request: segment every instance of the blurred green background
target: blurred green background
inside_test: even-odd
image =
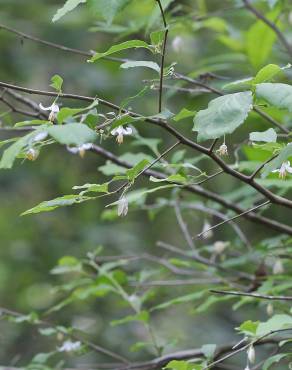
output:
[[[152,222],[146,212],[131,210],[127,218],[108,222],[100,217],[108,201],[97,201],[34,216],[19,217],[20,213],[44,200],[48,200],[63,194],[70,194],[72,186],[104,181],[105,177],[98,169],[105,161],[90,153],[82,159],[69,153],[64,148],[54,145],[44,149],[36,162],[20,161],[13,170],[1,171],[0,177],[0,306],[23,312],[37,311],[44,312],[59,299],[53,288],[61,279],[49,273],[63,255],[81,257],[101,244],[106,255],[126,254],[157,251],[156,241],[165,240],[179,246],[185,243],[180,235],[173,212],[164,211]],[[204,72],[212,72],[235,79],[253,75],[257,68],[250,62],[244,47],[246,29],[254,22],[254,18],[240,7],[240,1],[186,1],[173,1],[169,9],[179,15],[180,7],[189,9],[191,15],[186,22],[184,18],[176,22],[170,32],[167,63],[177,62],[176,71],[197,75]],[[86,63],[86,58],[41,45],[0,30],[0,80],[28,87],[47,90],[52,75],[59,74],[64,78],[64,91],[91,96],[96,95],[118,103],[127,97],[137,94],[146,84],[142,81],[154,78],[152,72],[139,69],[133,71],[120,69],[118,63],[104,60],[94,65]],[[116,33],[104,32],[109,29],[92,11],[82,6],[55,24],[51,22],[52,17],[64,1],[0,0],[0,23],[46,40],[85,50],[106,50],[114,41],[122,40],[126,34],[119,28]],[[176,340],[175,349],[201,346],[208,338],[211,330],[214,343],[227,342],[236,338],[232,328],[245,317],[248,310],[250,318],[258,319],[261,314],[251,308],[231,314],[223,302],[213,310],[212,316],[191,314],[191,305],[171,309],[168,313],[156,314],[154,318],[156,326],[169,341]],[[138,324],[113,328],[107,322],[120,317],[125,307],[119,307],[114,298],[92,300],[68,306],[58,317],[58,323],[74,325],[88,331],[93,341],[128,355],[128,349],[136,340],[143,337]],[[55,343],[39,337],[36,330],[25,324],[20,327],[0,319],[0,365],[23,366],[39,351],[55,347]],[[116,19],[116,24],[133,29],[131,38],[150,39],[145,29],[157,30],[162,26],[150,0],[137,0]],[[173,88],[165,91],[167,109],[177,113],[183,106],[195,110],[205,107],[211,94],[189,93],[175,94]],[[155,114],[157,109],[157,90],[151,90],[144,97],[133,102],[133,109],[146,114]],[[238,185],[235,180],[222,176],[205,187],[226,194],[236,189]],[[263,235],[267,235],[267,230],[242,220],[241,225],[253,244]],[[145,126],[138,131],[146,137],[160,137],[163,147],[172,142],[160,129]],[[267,62],[287,65],[287,58],[280,45],[275,45]],[[128,141],[119,149],[113,138],[103,145],[117,153],[140,151]],[[204,220],[200,214],[191,213],[189,224],[192,235],[202,230]],[[92,364],[102,356],[91,353],[78,359],[68,358],[73,364]],[[219,230],[211,240],[228,240],[232,232],[228,226]],[[5,125],[30,118],[14,115],[1,118],[1,124]],[[235,136],[234,146],[250,131],[247,123]],[[270,214],[281,221],[287,221],[287,213],[272,208]],[[134,58],[152,58],[147,54],[137,50],[122,54]],[[182,50],[176,51],[172,42],[178,33],[183,40]],[[269,127],[260,119],[252,116],[253,132],[258,127]],[[147,351],[129,354],[136,359],[148,358]],[[188,133],[192,126],[191,120],[181,124],[181,129]],[[1,140],[10,137],[8,133],[0,132]],[[50,99],[42,98],[43,105],[50,104]],[[184,288],[174,287],[176,295]],[[213,170],[207,161],[204,169]],[[39,97],[31,96],[36,103],[40,102]],[[70,106],[77,106],[76,102],[65,102]],[[167,296],[168,292],[161,290],[159,294]],[[218,86],[227,82],[215,81]],[[2,103],[1,112],[6,111]],[[106,112],[98,106],[100,113]],[[289,78],[289,70],[285,78]]]

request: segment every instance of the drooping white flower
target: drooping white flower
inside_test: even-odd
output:
[[[42,110],[49,111],[50,111],[49,117],[49,121],[52,122],[54,122],[55,118],[56,118],[57,114],[59,111],[59,106],[55,103],[54,102],[51,106],[47,107],[44,107],[41,102],[39,105],[39,106]]]
[[[36,135],[33,139],[33,142],[38,142],[44,140],[48,135],[49,134],[45,131],[41,132],[40,132],[37,134]]]
[[[266,308],[266,313],[267,311],[268,316],[272,316],[274,311],[274,309],[273,304],[269,303]]]
[[[63,343],[61,347],[58,347],[58,351],[61,352],[70,352],[77,351],[81,346],[81,342],[79,341],[73,342],[69,340]]]
[[[280,258],[278,258],[275,262],[273,266],[273,274],[283,274],[284,272],[284,267],[282,262]]]
[[[204,225],[203,226],[202,232],[201,232],[203,240],[204,239],[208,239],[212,237],[213,235],[213,231],[208,229],[212,228],[211,227],[211,226],[208,221],[205,221]]]
[[[118,216],[126,216],[128,212],[128,201],[126,197],[124,196],[123,196],[119,199],[118,204]]]
[[[274,173],[279,173],[279,178],[284,179],[286,178],[287,174],[288,173],[292,173],[292,167],[290,165],[290,161],[286,161],[284,162],[283,162],[280,168],[272,171]]]
[[[247,355],[248,359],[251,364],[254,364],[255,360],[255,350],[253,345],[250,345],[247,351]]]
[[[116,140],[118,143],[119,144],[123,143],[123,136],[127,136],[132,134],[133,132],[132,128],[128,127],[124,128],[123,126],[119,126],[111,131],[111,133],[113,136],[117,136]]]
[[[227,155],[228,155],[228,148],[226,144],[225,143],[221,144],[221,145],[218,150],[216,150],[217,153],[222,156]]]
[[[36,160],[39,155],[39,151],[37,149],[31,148],[26,152],[26,159],[27,159],[31,161],[32,161]]]
[[[91,143],[86,143],[76,147],[71,147],[67,146],[67,150],[72,153],[75,154],[79,154],[81,158],[83,158],[87,150],[91,149],[93,144]]]
[[[229,242],[217,241],[216,241],[213,246],[213,249],[216,254],[219,254],[223,253],[226,248],[229,244]]]
[[[184,42],[182,37],[181,36],[177,36],[173,39],[172,43],[172,47],[175,52],[178,53],[182,51],[184,46]]]

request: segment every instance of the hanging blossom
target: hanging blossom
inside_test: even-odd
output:
[[[284,162],[283,162],[280,168],[272,171],[274,173],[279,173],[279,178],[284,179],[286,178],[287,174],[288,173],[292,173],[292,167],[290,165],[290,161],[286,161]]]
[[[118,201],[118,216],[126,216],[128,212],[128,201],[126,197],[124,196],[122,196]]]
[[[91,149],[93,144],[91,143],[86,143],[76,147],[71,147],[67,146],[67,150],[72,153],[75,154],[79,154],[81,158],[83,158],[86,152],[86,151]]]
[[[178,53],[182,52],[184,47],[184,41],[182,37],[181,36],[177,36],[173,39],[172,43],[172,47],[175,52]]]
[[[213,246],[214,253],[218,255],[223,253],[228,246],[229,246],[229,242],[220,241],[216,241]]]
[[[225,143],[224,141],[223,145],[222,143],[218,150],[216,150],[217,153],[222,156],[227,155],[228,155],[228,148],[226,144]]]
[[[274,309],[273,304],[269,303],[266,308],[266,313],[267,311],[268,316],[272,316],[274,312]]]
[[[39,154],[39,150],[32,148],[28,149],[28,150],[25,155],[26,159],[31,160],[29,161],[34,161],[38,158]]]
[[[79,341],[73,342],[69,340],[63,343],[61,347],[58,347],[58,351],[61,352],[70,352],[77,351],[81,346],[81,342]]]
[[[280,258],[278,258],[275,262],[273,266],[273,274],[277,275],[278,274],[283,274],[285,272],[283,264]]]
[[[252,364],[256,363],[255,362],[255,358],[256,358],[255,354],[255,350],[253,345],[250,345],[247,351],[247,353],[248,361]]]
[[[202,233],[201,231],[203,239],[207,239],[212,237],[213,235],[213,231],[208,229],[212,228],[211,227],[210,223],[207,221],[205,221],[203,226]]]
[[[34,142],[38,142],[44,140],[48,135],[49,134],[45,131],[41,132],[40,132],[36,134],[32,140]]]
[[[55,103],[48,107],[44,107],[41,102],[39,105],[39,106],[42,110],[46,111],[50,111],[49,117],[49,121],[52,122],[54,122],[55,118],[56,118],[57,114],[59,111],[59,106]]]
[[[117,136],[116,141],[119,143],[117,144],[122,144],[123,142],[124,136],[127,136],[132,134],[133,132],[132,128],[128,127],[124,128],[123,126],[119,126],[111,131],[111,133],[113,136]]]

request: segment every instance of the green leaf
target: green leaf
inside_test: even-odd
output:
[[[288,190],[292,189],[292,180],[290,179],[286,179],[284,182],[282,179],[276,178],[278,179],[258,179],[257,182],[258,183],[264,187],[269,188],[277,188],[282,190],[282,191],[286,189],[287,190]]]
[[[58,75],[54,75],[51,79],[52,84],[51,82],[50,86],[53,87],[57,92],[61,92],[63,83],[63,78]]]
[[[292,86],[290,85],[279,83],[263,83],[256,86],[256,97],[266,100],[270,104],[279,108],[286,109],[292,112]]]
[[[78,114],[87,110],[90,110],[98,105],[98,100],[95,100],[93,103],[86,107],[80,108],[69,108],[67,107],[61,108],[57,115],[57,119],[60,124],[61,124],[67,119],[70,117],[75,116],[73,115]],[[97,118],[95,115],[95,120],[97,123]]]
[[[202,370],[203,368],[202,366],[197,364],[189,363],[187,361],[183,361],[173,360],[169,362],[163,369],[180,370]]]
[[[93,198],[89,197],[85,197],[78,195],[64,195],[66,196],[59,197],[52,200],[42,202],[36,206],[22,213],[21,216],[38,213],[51,211],[57,208],[65,206],[69,206],[78,203],[93,199]]]
[[[138,175],[149,163],[150,162],[146,159],[144,159],[141,161],[132,168],[126,171],[126,175],[127,175],[129,181],[133,181]]]
[[[172,299],[153,307],[150,311],[165,309],[174,305],[185,303],[187,303],[195,301],[203,297],[206,292],[207,291],[203,290],[198,292],[188,294],[183,296],[175,297],[177,298]]]
[[[282,330],[280,329],[291,328],[292,330],[292,317],[291,315],[283,314],[277,314],[265,322],[260,323],[257,328],[256,335],[258,336],[262,336],[271,332],[271,331]]]
[[[176,123],[177,122],[186,118],[193,117],[196,113],[195,111],[191,111],[185,108],[183,108],[180,112],[173,117],[173,119]]]
[[[42,128],[30,133],[29,134],[22,137],[4,151],[3,155],[0,162],[0,169],[9,169],[12,167],[14,162],[17,157],[26,146],[33,142],[33,138],[41,132],[45,130]]]
[[[81,186],[75,186],[74,185],[73,190],[77,190],[84,189],[84,190],[80,192],[80,196],[81,195],[91,192],[102,193],[108,193],[108,183],[103,183],[105,184],[85,184]]]
[[[239,330],[242,334],[254,336],[256,335],[256,333],[258,326],[261,323],[258,321],[254,322],[250,320],[246,320],[248,321],[243,322],[237,330]]]
[[[149,313],[146,311],[142,311],[135,315],[130,315],[118,320],[115,320],[111,321],[111,325],[113,326],[117,326],[118,325],[123,324],[134,321],[140,321],[146,323],[149,321]]]
[[[288,356],[290,354],[282,353],[270,357],[265,361],[263,365],[262,370],[268,370],[271,366],[272,365],[279,362],[284,358]]]
[[[120,67],[124,69],[139,67],[142,67],[149,68],[156,71],[156,72],[160,73],[160,68],[158,64],[154,62],[150,61],[130,61],[128,62],[122,63]]]
[[[264,83],[264,82],[272,80],[273,78],[274,77],[282,71],[282,70],[278,65],[272,64],[268,64],[259,71],[256,75],[252,82],[255,84]]]
[[[127,193],[126,196],[129,204],[134,203],[144,203],[145,200],[147,195],[158,191],[167,189],[175,187],[175,185],[168,184],[170,185],[163,185],[155,188],[149,189],[141,189]],[[106,207],[116,206],[119,202],[119,201],[120,200],[116,201],[107,205]]]
[[[215,99],[210,102],[207,109],[198,112],[194,119],[194,131],[198,131],[198,141],[218,138],[226,134],[231,133],[244,122],[252,108],[252,94],[249,90],[248,92],[241,92],[222,96]]]
[[[145,42],[141,40],[129,40],[131,41],[126,41],[116,45],[110,47],[106,52],[102,53],[100,53],[96,52],[94,56],[89,60],[87,61],[91,62],[94,62],[104,57],[127,49],[136,48],[145,48],[151,50],[150,46]]]
[[[257,69],[261,67],[266,61],[270,54],[272,50],[273,45],[276,40],[276,35],[274,31],[261,20],[257,20],[250,28],[247,33],[246,46],[247,54],[251,63],[253,67]],[[265,15],[269,20],[274,21],[279,14],[279,11],[276,7],[276,9]]]
[[[85,0],[67,0],[63,7],[59,9],[58,10],[51,21],[55,22],[57,21],[69,12],[75,9],[79,4],[84,3],[87,1]]]
[[[212,359],[214,356],[216,349],[217,345],[215,344],[206,344],[201,347],[201,349],[204,355],[207,359]]]
[[[262,177],[265,177],[269,175],[272,171],[277,169],[281,167],[282,163],[288,160],[292,155],[292,144],[289,144],[281,151],[277,157],[270,162],[265,165],[263,170]]]
[[[187,183],[187,178],[184,176],[180,174],[173,174],[175,175],[170,175],[169,177],[162,179],[156,178],[152,176],[150,176],[149,180],[153,182],[171,182],[180,183],[184,184]]]
[[[158,119],[167,120],[173,117],[175,115],[172,112],[167,109],[164,109],[163,111],[155,115],[149,117],[149,118]]]
[[[277,4],[279,0],[266,0],[268,3],[270,7],[271,8],[272,8]]]
[[[30,120],[18,122],[13,126],[16,127],[31,126],[36,125],[43,125],[48,123],[48,121],[46,120],[40,120],[36,119],[38,120]]]
[[[262,132],[254,132],[250,133],[249,138],[249,140],[253,141],[268,142],[276,142],[277,140],[277,135],[276,131],[272,128]]]
[[[107,23],[107,25],[110,25],[117,14],[120,11],[131,1],[129,0],[88,0],[88,4],[90,9],[92,13],[96,13],[101,15],[105,20]]]
[[[32,358],[32,361],[33,365],[44,364],[54,355],[56,354],[56,351],[52,352],[46,353],[39,353]]]
[[[159,49],[160,49],[163,43],[165,32],[165,30],[159,30],[157,31],[151,32],[150,35],[151,44]]]
[[[55,126],[51,126],[47,128],[48,133],[58,142],[65,145],[74,145],[79,146],[86,143],[92,143],[97,139],[97,134],[91,129],[86,125],[78,123],[71,123],[63,125]]]

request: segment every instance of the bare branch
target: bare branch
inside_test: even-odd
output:
[[[243,215],[254,211],[260,208],[269,204],[270,204],[270,201],[267,201],[250,209],[245,211],[242,213],[233,217],[223,221],[196,235],[198,236],[195,237],[199,238],[206,233],[219,227],[220,226],[224,225],[224,224],[239,218],[243,216]]]
[[[254,298],[268,300],[275,300],[290,301],[292,300],[292,296],[277,296],[265,295],[261,294],[244,292],[228,291],[224,291],[211,289],[210,292],[212,293],[226,295],[240,296],[244,296]]]

